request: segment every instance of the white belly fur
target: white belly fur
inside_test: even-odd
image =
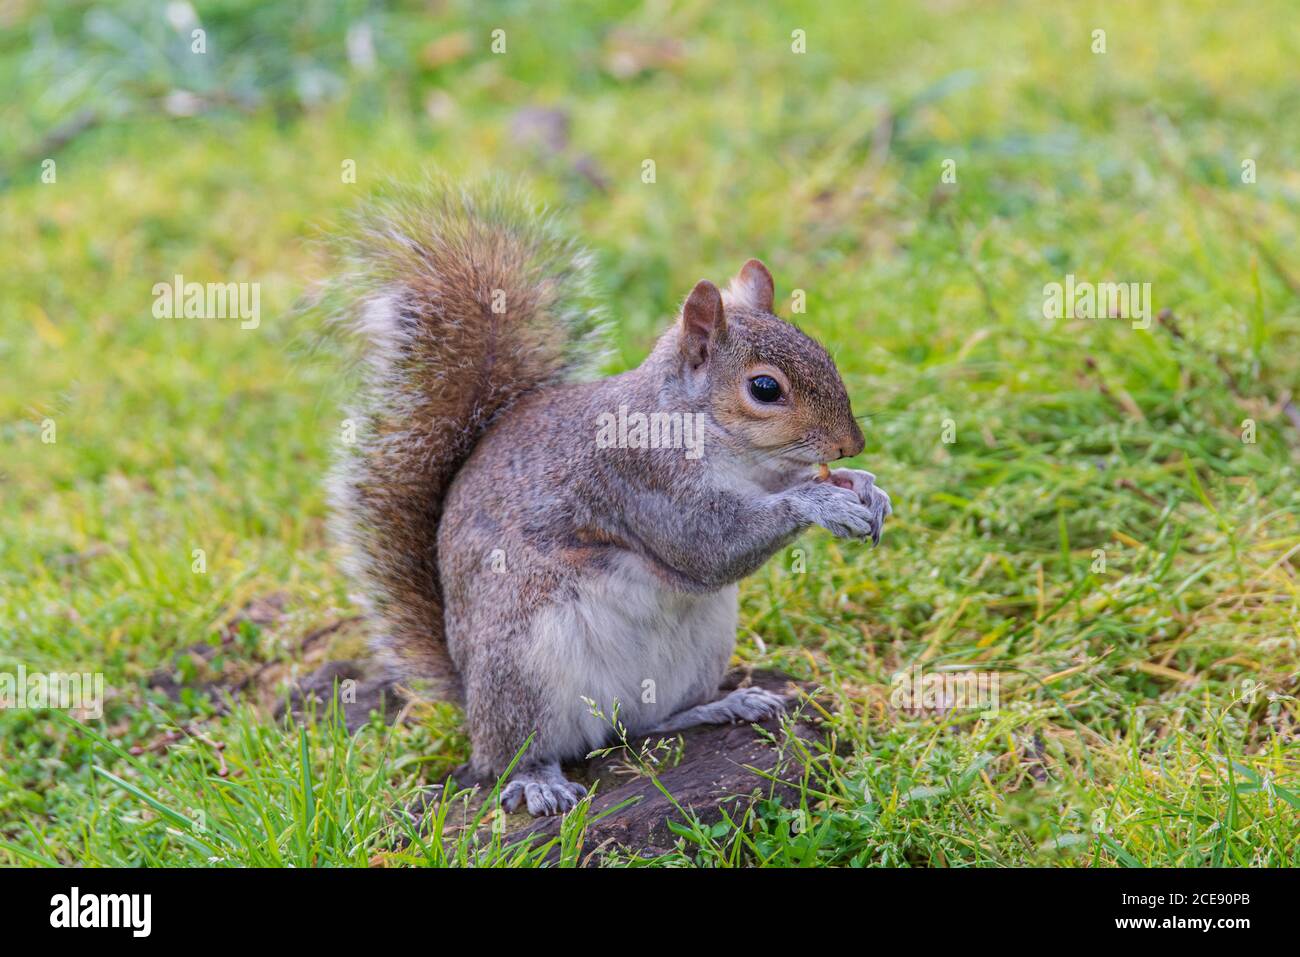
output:
[[[610,722],[615,701],[619,702],[619,719],[631,733],[649,731],[675,712],[712,699],[734,648],[737,619],[737,585],[731,585],[713,593],[691,594],[669,589],[649,571],[641,559],[628,554],[613,571],[583,582],[575,599],[542,611],[535,621],[529,669],[540,676],[542,687],[555,689],[539,745],[558,758],[576,758],[608,743],[613,736]],[[606,717],[597,718],[583,699],[591,698]]]

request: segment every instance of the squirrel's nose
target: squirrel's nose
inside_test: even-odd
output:
[[[860,429],[855,423],[851,434],[847,438],[842,439],[836,449],[838,458],[852,457],[862,452],[865,446],[865,439]]]

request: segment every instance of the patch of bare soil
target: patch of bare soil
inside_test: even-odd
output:
[[[628,740],[628,747],[642,749],[639,761],[621,748],[564,768],[566,776],[594,790],[581,858],[587,867],[598,863],[602,851],[618,849],[645,857],[660,856],[677,842],[668,822],[682,822],[688,814],[707,825],[721,820],[725,811],[737,820],[756,801],[776,797],[789,807],[797,802],[803,762],[794,755],[800,745],[813,750],[824,738],[824,732],[802,693],[812,690],[777,672],[736,670],[728,674],[719,689],[720,695],[748,683],[786,696],[793,719],[785,730],[779,717],[756,724],[702,725],[668,737],[670,752],[655,748],[659,738]],[[560,834],[561,817],[533,818],[524,811],[504,816],[505,842],[543,843]],[[472,819],[488,792],[484,789],[467,802],[463,818]],[[647,771],[649,767],[672,798],[667,798]],[[437,802],[439,795],[434,793],[424,807]],[[407,809],[417,817],[424,808]]]

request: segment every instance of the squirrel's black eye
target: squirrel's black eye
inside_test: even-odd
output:
[[[764,375],[758,375],[749,380],[749,390],[752,397],[756,400],[763,403],[772,403],[778,401],[781,397],[781,388],[779,384],[772,376]]]

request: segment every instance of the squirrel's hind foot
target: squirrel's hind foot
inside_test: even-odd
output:
[[[733,690],[721,699],[681,711],[671,716],[651,733],[673,733],[693,726],[706,724],[745,723],[760,722],[784,712],[786,701],[782,696],[758,687],[749,686]]]
[[[783,713],[785,706],[785,700],[782,696],[762,688],[752,686],[735,689],[723,698],[701,707],[707,714],[706,720],[710,723],[746,723],[762,721]]]
[[[585,786],[565,779],[558,762],[516,770],[501,793],[501,805],[508,812],[514,812],[525,806],[533,816],[563,814],[574,808],[587,792]]]

